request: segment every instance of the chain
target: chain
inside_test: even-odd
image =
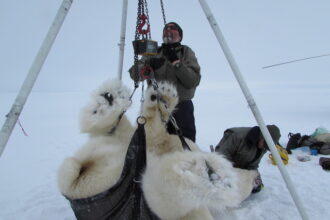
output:
[[[164,9],[163,0],[160,0],[160,1],[162,12],[163,17],[164,25],[166,25],[166,20],[165,13]]]
[[[150,25],[149,19],[148,10],[147,0],[144,0],[145,10],[145,11],[147,18],[147,25]],[[151,39],[151,28],[148,34],[148,37],[146,38]]]
[[[135,36],[135,40],[138,40],[139,39],[139,35],[140,35],[138,31],[138,27],[140,22],[140,16],[142,13],[143,4],[143,0],[139,0],[138,5],[137,19],[135,20],[137,20],[136,25]]]
[[[149,17],[147,0],[138,0],[138,5],[137,18],[135,34],[135,41],[141,40],[140,39],[140,38],[142,34],[142,39],[151,39],[151,34]],[[138,88],[139,84],[139,82],[145,80],[140,76],[139,71],[139,67],[138,54],[134,52],[134,69],[136,76],[137,74],[139,78],[136,82],[135,80],[134,83],[135,88]],[[145,22],[148,27],[148,33],[144,33],[140,30],[138,29],[142,27],[139,25],[143,25],[145,24],[140,22]],[[156,91],[157,87],[158,87],[153,75],[151,82]],[[147,64],[145,63],[144,65],[148,65],[148,62]],[[164,18],[164,14],[163,12],[163,16]],[[142,15],[143,19],[141,17]]]
[[[135,40],[139,40],[140,35],[138,31],[138,27],[140,22],[140,17],[142,13],[143,9],[143,0],[139,0],[138,5],[137,15],[137,19],[135,32]],[[139,75],[138,74],[139,70],[138,69],[138,54],[134,53],[134,68],[135,74]],[[138,88],[138,83],[139,85],[138,81],[140,80],[136,81],[138,82],[134,81],[134,85],[135,89]]]
[[[144,96],[144,81],[142,81],[142,89],[140,101],[141,105],[140,106],[140,116],[142,116],[143,108],[143,104],[145,99]]]
[[[140,98],[141,106],[144,101],[145,100],[144,95],[144,81],[142,81],[142,87],[141,100]]]
[[[150,26],[150,24],[147,4],[147,0],[139,0],[138,3],[137,21],[136,26],[135,36],[135,40],[139,40],[141,34],[139,33],[138,28],[138,27],[140,23],[140,16],[145,14],[147,18],[146,21],[147,25]],[[153,75],[149,80],[150,84],[152,85],[154,89],[157,93],[157,103],[159,112],[161,116],[161,121],[166,124],[167,122],[161,112],[160,105],[161,101],[163,103],[165,108],[167,109],[168,107],[165,100],[163,100],[158,89],[158,85]],[[184,139],[182,135],[181,131],[176,122],[173,116],[171,115],[169,120],[171,121],[182,143],[183,148],[186,150],[191,150],[189,146]],[[138,74],[140,79],[137,81],[141,81],[141,76],[137,73],[139,72],[138,67],[138,54],[134,53],[134,65],[135,67],[134,71]],[[144,79],[142,82],[142,92],[140,101],[141,103],[140,115],[142,115],[142,109],[143,103],[145,99],[144,94]],[[163,17],[164,25],[166,25],[166,19],[164,7],[163,2],[164,1],[160,0],[161,8]],[[135,88],[133,92],[130,97],[131,100],[133,98],[132,97],[139,85],[139,82],[134,82],[135,86]],[[146,39],[151,39],[151,31],[149,31],[144,37],[148,38]]]

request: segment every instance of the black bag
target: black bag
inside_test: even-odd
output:
[[[325,142],[319,141],[313,137],[308,135],[303,135],[302,137],[300,133],[292,134],[294,133],[289,133],[288,135],[289,139],[286,149],[287,150],[289,154],[291,154],[291,150],[294,149],[304,146],[309,146],[311,150],[312,149],[315,149],[319,153],[327,155],[330,154],[330,146],[328,146]]]
[[[138,127],[132,138],[126,154],[123,170],[120,178],[117,183],[108,190],[104,192],[91,197],[80,199],[76,199],[72,200],[68,198],[75,215],[78,220],[153,220],[157,220],[159,219],[149,208],[143,194],[141,187],[141,176],[146,166],[146,143],[144,125],[138,123]]]
[[[300,147],[299,144],[301,138],[301,134],[299,133],[294,134],[290,132],[288,135],[289,139],[288,144],[287,142],[286,150],[287,150],[289,154],[291,154],[291,150],[296,148]]]
[[[330,158],[322,157],[320,157],[319,162],[319,163],[322,167],[324,170],[330,170]]]

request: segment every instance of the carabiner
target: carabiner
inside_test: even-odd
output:
[[[140,34],[145,35],[150,32],[150,24],[147,24],[147,22],[146,22],[148,18],[145,14],[143,14],[139,16],[139,19],[140,21],[138,26],[137,29],[139,33]],[[147,28],[145,29],[141,29],[146,25],[147,25]]]

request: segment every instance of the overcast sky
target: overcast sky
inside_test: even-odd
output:
[[[274,1],[254,0],[210,0],[207,1],[248,84],[252,86],[258,81],[281,85],[285,85],[291,81],[298,81],[303,85],[311,83],[315,86],[329,86],[330,56],[266,69],[261,67],[290,60],[330,53],[330,23],[330,0],[278,0]],[[89,90],[108,78],[112,78],[117,76],[121,17],[122,1],[98,0],[90,1],[74,0],[70,10],[34,87],[34,91],[52,91]],[[1,76],[0,85],[0,91],[18,91],[41,45],[60,5],[63,0],[13,0],[7,1],[1,0],[0,15],[0,72]],[[165,11],[167,21],[175,21],[180,24],[183,30],[183,44],[189,45],[195,52],[202,69],[202,80],[201,87],[232,85],[237,85],[233,75],[218,43],[201,8],[198,0],[164,0]],[[137,1],[129,1],[123,79],[128,84],[132,83],[128,76],[127,71],[133,61],[133,53],[131,43],[134,37],[137,9]],[[149,0],[148,5],[153,39],[161,43],[161,33],[163,22],[159,0]]]

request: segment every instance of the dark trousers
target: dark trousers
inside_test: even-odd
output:
[[[182,101],[176,106],[176,110],[174,112],[173,117],[175,118],[176,122],[184,137],[188,138],[194,142],[195,142],[196,138],[196,131],[194,113],[194,108],[193,104],[191,100],[186,100],[188,101]],[[170,121],[169,121],[167,125],[167,131],[171,134],[176,134],[175,128],[174,127]]]

